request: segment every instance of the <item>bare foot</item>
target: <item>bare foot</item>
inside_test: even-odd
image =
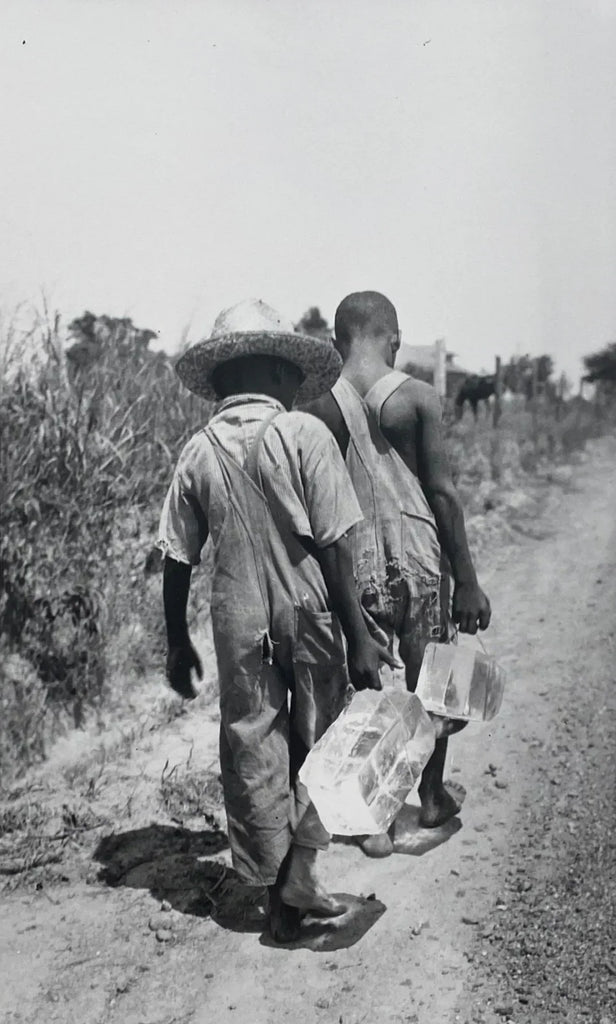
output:
[[[384,858],[390,856],[394,850],[393,836],[389,832],[381,834],[375,835],[356,836],[355,840],[366,856],[373,858]]]
[[[437,740],[454,734],[462,730],[468,724],[466,721],[440,716],[432,712],[428,712],[430,718],[434,727]]]
[[[295,941],[300,937],[301,913],[297,908],[288,905],[283,902],[278,886],[272,886],[268,888],[269,896],[269,904],[268,925],[270,934],[274,941],[281,943],[287,943]]]
[[[316,916],[333,917],[343,914],[347,910],[347,906],[327,893],[319,881],[316,872],[316,850],[297,846],[292,847],[286,878],[280,890],[281,899],[288,906]]]
[[[286,904],[290,907],[311,915],[321,917],[338,917],[347,911],[346,905],[320,888],[311,890],[295,887],[287,883],[284,887],[281,894]]]
[[[455,796],[442,784],[440,788],[436,793],[422,796],[422,804],[419,822],[423,828],[435,828],[443,824],[459,813],[463,802]]]

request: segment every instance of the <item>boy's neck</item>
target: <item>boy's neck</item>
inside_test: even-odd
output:
[[[351,347],[343,366],[342,376],[350,382],[358,393],[363,397],[378,380],[392,371],[393,367],[388,363],[381,353],[372,349],[360,347],[355,348]]]
[[[218,409],[222,406],[226,407],[237,404],[264,403],[271,404],[285,409],[287,408],[278,396],[272,395],[264,391],[239,391],[228,395],[219,402]]]

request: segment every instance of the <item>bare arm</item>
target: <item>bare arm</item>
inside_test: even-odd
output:
[[[198,695],[191,681],[191,669],[195,670],[199,679],[202,679],[202,668],[200,660],[190,641],[186,615],[192,570],[191,566],[166,556],[164,561],[163,580],[163,599],[168,642],[167,677],[171,686],[178,694],[186,699],[192,699]]]
[[[175,560],[167,555],[164,560],[163,577],[163,598],[168,644],[169,648],[181,646],[188,641],[188,629],[186,617],[186,612],[191,580],[192,566]]]
[[[321,420],[329,429],[337,441],[342,456],[346,457],[349,440],[349,433],[344,419],[336,401],[330,391],[303,407],[305,411]]]
[[[348,664],[351,681],[356,689],[370,688],[378,690],[382,688],[378,672],[379,664],[382,660],[393,667],[402,667],[390,653],[370,636],[364,618],[354,582],[352,551],[347,535],[325,548],[317,549],[317,556],[325,581],[333,610],[339,619],[348,644]]]
[[[424,399],[419,410],[419,427],[417,449],[419,478],[435,518],[441,543],[451,565],[455,585],[453,609],[454,619],[459,625],[462,632],[476,633],[478,625],[483,631],[489,624],[491,612],[488,598],[479,587],[467,541],[462,504],[452,479],[443,435],[440,402],[435,394]]]

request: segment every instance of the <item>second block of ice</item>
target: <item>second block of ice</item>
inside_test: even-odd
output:
[[[505,682],[504,673],[492,657],[466,644],[442,644],[428,643],[425,650],[417,686],[417,693],[426,709],[433,714],[468,721],[488,721],[498,713],[502,702]]]

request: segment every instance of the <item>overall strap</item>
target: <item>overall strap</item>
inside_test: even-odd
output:
[[[280,414],[277,410],[263,422],[259,428],[252,444],[245,459],[243,467],[244,472],[248,475],[255,485],[258,486],[258,460],[260,445],[268,428],[276,417]]]
[[[349,442],[346,458],[347,468],[351,466],[355,456],[363,467],[367,475],[371,477],[375,459],[373,429],[368,408],[360,395],[353,385],[343,377],[339,377],[332,389],[331,393],[338,406],[349,433]],[[353,482],[357,491],[358,482],[351,471]]]
[[[240,527],[244,540],[252,550],[256,575],[256,579],[264,609],[269,608],[268,589],[264,570],[268,557],[265,539],[271,520],[271,514],[265,496],[260,488],[236,460],[231,457],[214,437],[205,428],[219,473],[219,480],[214,483],[213,496],[224,503],[224,522],[214,549],[216,565],[225,531],[226,523],[234,521]]]
[[[231,486],[231,474],[237,478],[244,478],[244,482],[265,501],[265,497],[257,481],[257,463],[260,444],[269,425],[279,413],[277,411],[261,424],[249,449],[243,465],[238,462],[230,455],[226,451],[208,427],[203,430],[210,444],[212,452],[220,470],[228,492]],[[227,494],[225,500],[226,505],[229,499]]]
[[[224,488],[226,508],[225,521],[234,522],[241,531],[242,537],[253,553],[257,582],[265,609],[270,609],[277,606],[277,595],[286,594],[293,603],[295,591],[293,569],[279,534],[269,503],[259,483],[257,460],[259,447],[267,428],[277,412],[261,424],[243,466],[228,454],[216,439],[210,436],[213,455],[219,467],[221,484]],[[271,582],[275,574],[275,585]],[[215,555],[219,550],[217,545]]]
[[[369,390],[365,395],[364,400],[373,413],[380,429],[381,423],[381,414],[382,408],[385,403],[399,388],[404,383],[409,380],[409,376],[401,371],[393,370],[379,379]]]
[[[267,429],[279,412],[277,411],[261,424],[248,452],[243,466],[230,456],[212,434],[208,434],[214,456],[220,470],[220,482],[225,491],[224,498],[227,514],[232,511],[241,524],[252,547],[259,555],[262,561],[267,559],[266,538],[278,532],[267,497],[260,486],[257,463],[260,444]]]
[[[339,408],[351,437],[354,438],[369,433],[367,425],[367,412],[362,398],[350,382],[340,376],[332,388],[331,393]]]

